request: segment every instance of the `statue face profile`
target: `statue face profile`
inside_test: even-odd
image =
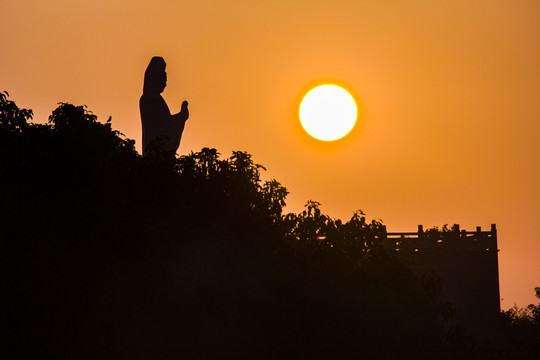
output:
[[[158,75],[157,84],[158,88],[160,89],[158,93],[162,93],[164,90],[166,86],[167,82],[167,74],[165,70],[164,70]]]

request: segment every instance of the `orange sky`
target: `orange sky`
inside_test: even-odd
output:
[[[168,63],[168,85],[164,95],[172,111],[178,111],[183,98],[190,102],[190,115],[179,151],[184,154],[207,146],[216,148],[226,157],[234,150],[245,150],[268,169],[265,176],[277,179],[290,190],[287,211],[299,211],[309,198],[323,203],[322,209],[331,216],[348,219],[356,209],[363,209],[369,217],[382,219],[390,231],[414,231],[419,223],[427,227],[456,222],[469,231],[496,223],[499,231],[499,256],[502,308],[535,302],[533,288],[540,285],[540,237],[536,228],[540,217],[540,147],[537,140],[540,134],[540,2],[534,0],[480,1],[287,0],[261,1],[244,0],[138,1],[129,0],[53,1],[0,0],[0,90],[7,90],[20,107],[34,108],[36,121],[43,122],[60,101],[86,105],[104,121],[111,115],[114,127],[136,141],[139,152],[141,131],[138,103],[145,69],[152,55],[162,55]],[[327,82],[344,85],[363,105],[361,122],[347,139],[331,144],[315,141],[301,131],[297,115],[299,102],[309,87]]]

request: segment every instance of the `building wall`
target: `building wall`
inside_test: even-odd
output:
[[[411,265],[419,274],[432,271],[438,273],[443,285],[443,297],[451,303],[454,311],[454,319],[456,323],[464,324],[473,331],[488,331],[500,312],[500,303],[498,269],[498,256],[496,226],[492,225],[491,231],[482,231],[479,227],[476,232],[459,231],[459,228],[449,232],[424,232],[421,225],[417,233],[388,233],[383,241],[386,247],[391,248],[403,258],[411,261]]]

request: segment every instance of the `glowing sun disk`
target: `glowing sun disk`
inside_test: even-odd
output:
[[[335,85],[322,85],[316,87],[306,94],[301,103],[299,111],[300,120],[303,127],[312,137],[325,141],[332,141],[343,137],[352,130],[355,124],[357,116],[357,111],[356,104],[353,98],[347,91],[340,87]]]

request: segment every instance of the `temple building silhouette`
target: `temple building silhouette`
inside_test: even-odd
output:
[[[496,225],[492,223],[490,231],[482,231],[481,227],[477,227],[475,231],[460,230],[457,224],[447,232],[424,230],[422,225],[418,226],[418,232],[386,232],[382,240],[384,246],[393,250],[401,257],[411,262],[412,268],[419,274],[432,271],[438,274],[442,282],[442,292],[443,298],[452,304],[454,322],[468,327],[472,332],[487,332],[496,320],[500,312],[497,235]]]

